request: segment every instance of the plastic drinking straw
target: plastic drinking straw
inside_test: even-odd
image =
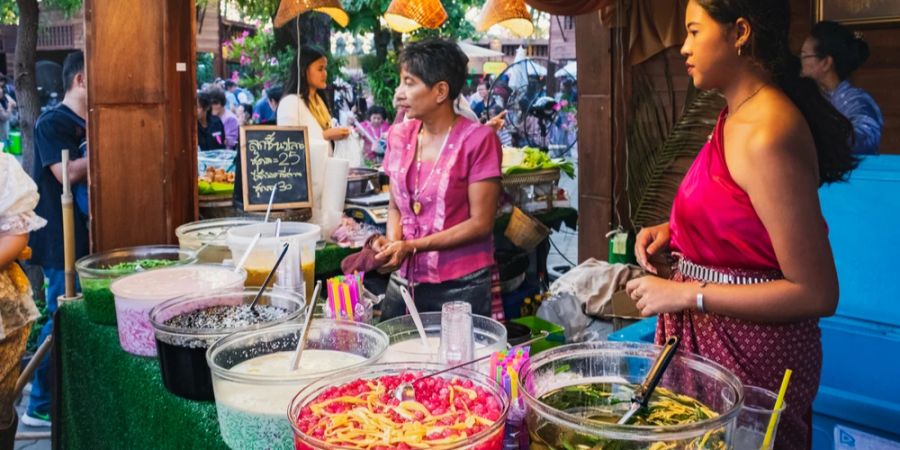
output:
[[[785,372],[776,401],[773,412],[770,418],[766,433],[762,445],[761,450],[767,449],[770,445],[777,421],[778,411],[782,408],[787,389],[792,372],[792,369],[787,369]]]
[[[276,220],[275,234],[275,238],[277,239],[280,238],[281,226],[281,220],[280,218]]]
[[[242,268],[261,236],[261,233],[257,233],[252,240],[250,244],[240,259],[234,270],[235,272],[239,272]]]
[[[272,208],[276,191],[277,190],[275,186],[273,186],[273,188],[268,205],[266,212],[264,223],[267,223],[270,217],[270,215]]]
[[[353,317],[350,291],[350,287],[348,283],[343,283],[344,301],[345,312],[348,320],[353,321]]]

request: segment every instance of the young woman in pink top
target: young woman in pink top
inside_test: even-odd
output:
[[[811,405],[818,388],[822,355],[818,319],[833,314],[839,301],[836,271],[817,192],[822,184],[842,180],[856,164],[850,148],[852,127],[823,97],[812,81],[799,78],[800,62],[788,49],[789,3],[783,0],[690,0],[685,19],[688,34],[682,49],[689,74],[699,89],[718,89],[728,102],[710,138],[684,178],[673,204],[670,222],[641,230],[636,241],[636,256],[643,267],[654,274],[658,270],[647,261],[669,247],[675,256],[671,280],[650,276],[631,281],[626,287],[643,315],[660,315],[657,331],[658,343],[673,335],[682,337],[682,348],[712,359],[736,373],[744,383],[777,391],[786,368],[794,370],[774,447],[781,449],[805,449],[811,446]]]
[[[500,192],[501,145],[493,129],[461,117],[454,112],[453,104],[464,83],[468,59],[454,42],[432,39],[405,45],[401,58],[400,86],[397,95],[398,106],[406,110],[407,121],[393,125],[389,133],[383,166],[391,181],[391,195],[387,236],[375,243],[382,272],[393,272],[382,307],[382,319],[405,314],[405,307],[400,292],[401,285],[411,289],[419,311],[440,311],[442,304],[449,301],[462,300],[471,303],[474,313],[489,316],[491,309],[491,267],[494,263],[492,233]]]

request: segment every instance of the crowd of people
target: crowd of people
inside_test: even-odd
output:
[[[627,290],[645,315],[660,315],[658,342],[673,334],[682,337],[683,349],[712,358],[735,372],[745,383],[776,389],[788,360],[797,371],[779,435],[779,448],[806,448],[809,444],[810,409],[822,364],[816,319],[834,313],[837,299],[837,278],[816,191],[822,184],[844,179],[857,163],[856,154],[877,154],[884,118],[870,95],[847,80],[869,55],[863,38],[830,21],[815,25],[798,58],[786,48],[790,13],[782,0],[691,0],[686,11],[687,40],[681,50],[696,87],[722,91],[728,104],[677,194],[669,222],[641,230],[636,243],[637,260],[648,272],[658,273],[653,258],[672,249],[676,270],[672,278],[646,277],[630,282]],[[504,79],[478,83],[472,96],[465,98],[467,58],[453,41],[430,39],[407,44],[400,55],[400,82],[394,97],[395,118],[371,101],[342,98],[340,112],[329,107],[326,53],[311,47],[301,48],[289,80],[255,95],[230,79],[201,86],[196,96],[199,150],[236,149],[241,125],[307,126],[315,160],[331,157],[333,146],[357,132],[367,145],[366,154],[382,163],[391,179],[388,232],[370,243],[375,269],[392,275],[381,317],[403,314],[402,290],[411,290],[421,311],[439,311],[443,302],[462,299],[471,303],[473,312],[489,316],[496,297],[490,288],[494,270],[492,233],[500,187],[501,146],[509,137],[504,135]],[[11,155],[0,154],[0,385],[0,450],[12,448],[17,420],[12,395],[27,337],[37,314],[30,287],[17,263],[31,250],[33,264],[41,266],[47,281],[47,311],[52,315],[64,290],[61,191],[63,148],[71,152],[68,170],[77,202],[75,222],[76,258],[88,254],[88,204],[87,86],[83,52],[73,52],[63,65],[64,99],[39,117],[35,126],[35,150],[31,178]],[[45,359],[34,376],[28,409],[22,422],[35,426],[50,426],[49,362]],[[0,75],[0,139],[4,138],[16,110],[15,93]],[[755,281],[753,286],[733,285],[709,274],[739,275]],[[558,100],[575,101],[575,84],[564,85]],[[315,192],[322,165],[314,162],[312,174]],[[51,333],[52,319],[40,331],[40,341]]]

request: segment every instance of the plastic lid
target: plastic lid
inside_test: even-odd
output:
[[[214,265],[192,265],[154,270],[135,274],[124,277],[112,283],[110,289],[115,296],[138,300],[155,300],[160,301],[199,292],[216,290],[236,286],[242,284],[246,277],[246,272],[242,271],[236,273],[229,267]]]

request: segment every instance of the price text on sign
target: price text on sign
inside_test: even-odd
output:
[[[309,175],[309,147],[306,127],[246,126],[240,129],[241,139],[240,156],[241,160],[243,201],[245,211],[264,211],[267,207],[273,188],[275,192],[273,210],[311,207],[311,181]]]

